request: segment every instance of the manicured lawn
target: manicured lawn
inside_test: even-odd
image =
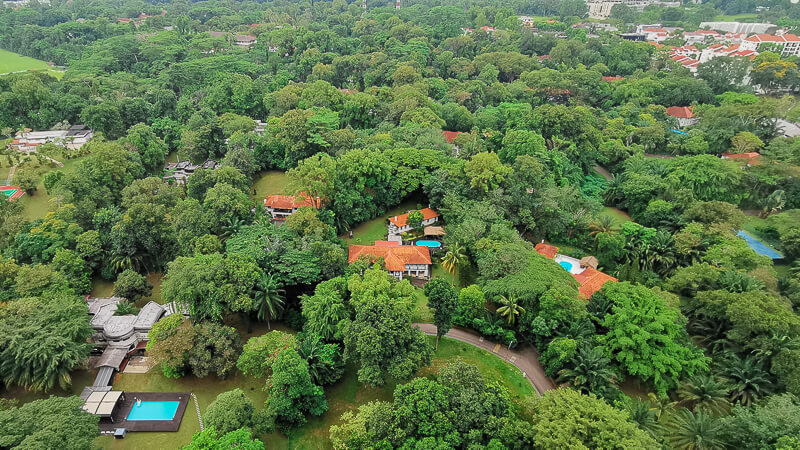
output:
[[[46,62],[24,56],[5,50],[0,49],[0,73],[4,74],[13,72],[30,70],[45,71],[51,71],[51,67]],[[57,76],[55,72],[53,75],[59,77],[63,74],[59,72]]]
[[[756,21],[758,19],[758,15],[753,13],[742,13],[744,14],[732,15],[718,15],[714,17],[713,21],[720,22],[752,21]]]
[[[350,239],[348,234],[342,236],[346,245],[371,245],[377,240],[385,240],[388,234],[387,225],[388,218],[398,214],[402,214],[409,210],[416,208],[416,203],[412,201],[407,201],[396,207],[385,214],[369,221],[363,223],[352,229],[354,238]]]
[[[611,217],[616,221],[618,226],[621,226],[623,223],[631,221],[630,216],[625,212],[613,207],[604,207],[599,215],[607,215]]]
[[[40,181],[33,195],[25,195],[19,199],[24,208],[24,215],[27,220],[33,220],[43,218],[50,209],[50,201],[51,197],[47,194],[42,181]],[[59,170],[65,173],[69,173],[75,170],[80,162],[86,157],[84,156],[68,160],[61,160],[65,167],[48,167],[42,166],[39,171],[39,175],[43,177],[47,173],[54,170]]]
[[[358,383],[356,366],[348,365],[345,376],[340,382],[325,389],[330,409],[321,416],[310,420],[306,425],[288,434],[288,438],[277,433],[259,436],[269,449],[330,449],[329,430],[331,426],[339,424],[341,415],[371,401],[390,401],[396,384],[390,383],[377,389]],[[262,408],[267,397],[263,389],[264,381],[239,374],[225,381],[212,377],[203,378],[187,377],[176,380],[165,377],[157,368],[146,374],[119,374],[113,388],[133,392],[192,392],[197,395],[202,413],[218,394],[236,388],[242,389],[258,408]],[[459,358],[468,363],[476,365],[487,379],[500,381],[508,389],[512,400],[517,401],[534,394],[532,386],[516,368],[486,351],[455,340],[442,338],[431,366],[421,370],[417,376],[430,376],[449,361]],[[98,447],[118,449],[149,448],[177,448],[188,443],[195,432],[199,431],[199,425],[192,401],[185,413],[179,431],[174,433],[130,433],[124,440],[115,440],[111,437],[98,437],[95,442]],[[261,329],[254,334],[261,334],[267,330]],[[434,343],[434,337],[429,337],[430,343]],[[81,387],[91,380],[87,378]]]
[[[781,247],[779,240],[774,239],[761,233],[758,228],[765,226],[767,223],[765,219],[759,217],[749,216],[747,221],[742,227],[742,229],[760,241],[766,244],[770,247],[776,250]]]
[[[255,175],[253,185],[252,183],[251,199],[257,202],[261,202],[266,195],[281,194],[287,194],[286,190],[289,180],[285,172],[277,171],[266,171]]]
[[[40,399],[48,398],[50,395],[61,396],[79,395],[84,387],[92,384],[96,374],[91,370],[77,370],[71,373],[71,385],[67,390],[57,389],[46,393],[26,390],[20,387],[0,388],[0,398],[16,399],[19,405]]]
[[[412,320],[416,323],[433,323],[433,311],[428,306],[428,300],[424,293],[423,289],[415,288],[415,299],[413,316]]]

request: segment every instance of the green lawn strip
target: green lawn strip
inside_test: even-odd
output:
[[[603,215],[607,215],[611,217],[616,221],[618,226],[620,226],[624,223],[632,221],[628,215],[621,211],[615,208],[611,207],[604,207],[598,215],[598,216]]]
[[[47,71],[51,71],[52,69],[46,62],[29,57],[21,55],[5,50],[0,49],[0,73],[9,73],[28,70]]]
[[[415,301],[412,321],[416,323],[433,323],[433,311],[428,306],[428,300],[422,289],[415,288]]]
[[[261,202],[267,195],[280,194],[287,194],[286,190],[289,180],[285,172],[277,171],[266,171],[258,173],[254,176],[254,180],[250,194],[251,194],[251,199],[257,202]],[[255,190],[255,194],[253,194],[253,190]]]
[[[718,15],[714,17],[713,21],[718,22],[726,22],[747,21],[752,20],[754,21],[758,19],[758,15],[753,13],[744,13],[736,15]]]
[[[346,245],[372,245],[377,240],[386,240],[388,235],[387,222],[388,218],[397,215],[402,214],[409,210],[416,208],[416,203],[412,201],[405,201],[402,204],[383,215],[376,218],[355,226],[352,230],[354,236],[351,240],[347,234],[343,236]]]
[[[19,199],[24,208],[24,215],[27,220],[33,220],[43,218],[50,209],[50,202],[51,196],[47,194],[41,179],[36,190],[32,195],[26,194]],[[46,173],[56,170],[60,170],[66,174],[75,170],[80,162],[86,157],[84,156],[67,160],[62,158],[56,158],[64,164],[64,167],[48,167],[42,166],[38,172],[42,178]]]

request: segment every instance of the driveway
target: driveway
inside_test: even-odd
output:
[[[545,392],[556,388],[555,382],[546,376],[544,369],[538,359],[539,355],[535,348],[527,347],[521,350],[510,350],[505,346],[487,340],[474,331],[460,328],[452,328],[445,336],[486,350],[516,366],[531,383],[540,395]],[[436,335],[436,328],[434,324],[420,323],[411,324],[418,328],[427,335]]]

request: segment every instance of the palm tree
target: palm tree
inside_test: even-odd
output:
[[[786,203],[785,191],[781,190],[776,190],[767,197],[759,202],[761,207],[761,217],[765,218],[772,214],[778,213],[779,211],[783,209]]]
[[[565,368],[559,371],[559,382],[567,382],[575,389],[587,394],[590,393],[601,395],[617,383],[618,374],[612,365],[612,360],[605,355],[600,347],[596,347],[582,346],[570,362],[571,368]]]
[[[695,411],[704,411],[709,413],[718,414],[722,413],[728,409],[730,405],[727,399],[728,390],[724,383],[717,380],[713,375],[707,374],[700,374],[689,378],[686,382],[682,383],[678,391],[678,395],[684,405]]]
[[[616,222],[614,218],[608,215],[603,214],[599,216],[587,226],[590,230],[589,235],[595,238],[596,242],[600,233],[609,233],[614,232],[619,230],[619,226],[616,226]]]
[[[514,324],[517,316],[523,313],[525,313],[525,309],[521,306],[517,304],[517,300],[512,296],[505,297],[501,295],[499,299],[499,303],[504,305],[497,309],[497,313],[502,317],[505,317],[509,325]]]
[[[275,279],[273,275],[264,273],[261,276],[257,284],[257,288],[254,294],[254,305],[258,320],[266,321],[269,329],[271,329],[270,323],[270,319],[273,318],[283,309],[285,292],[281,284]]]
[[[667,427],[669,432],[667,434],[669,442],[673,448],[681,450],[702,450],[719,449],[724,447],[724,441],[721,432],[721,425],[719,421],[701,410],[695,413],[683,407],[681,410],[671,415],[668,421]]]
[[[748,356],[742,359],[735,355],[730,354],[720,359],[717,364],[718,373],[728,386],[730,398],[733,403],[739,403],[745,406],[750,406],[759,399],[772,393],[773,391],[773,384],[768,375],[764,370],[759,360],[752,356]]]
[[[453,279],[452,284],[455,284],[455,277],[457,268],[468,260],[464,247],[457,243],[452,245],[441,261],[442,267],[449,273],[453,275]]]
[[[607,205],[608,203],[613,205],[622,200],[624,197],[622,186],[624,181],[622,175],[612,174],[611,179],[607,185],[603,192],[603,197]]]
[[[646,252],[649,263],[659,275],[665,276],[669,274],[674,267],[676,262],[675,251],[675,242],[673,236],[667,231],[659,230],[647,247]]]
[[[664,427],[659,422],[659,414],[658,409],[653,406],[651,402],[638,397],[631,398],[627,397],[622,402],[624,410],[628,412],[631,421],[635,423],[639,428],[649,433],[655,440],[660,441]]]

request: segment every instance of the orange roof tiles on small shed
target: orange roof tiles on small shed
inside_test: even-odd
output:
[[[404,271],[407,264],[426,265],[431,265],[432,261],[428,247],[420,246],[395,246],[391,247],[381,246],[357,245],[351,245],[349,248],[349,255],[348,262],[351,263],[355,261],[362,255],[368,255],[374,258],[383,258],[388,271]]]
[[[557,247],[547,244],[541,243],[535,244],[535,250],[540,254],[550,259],[553,259],[558,251]]]
[[[692,110],[688,107],[682,107],[675,106],[667,108],[667,114],[673,117],[689,119],[694,117]]]
[[[580,285],[579,289],[579,293],[588,299],[596,292],[601,289],[605,283],[611,281],[615,282],[619,280],[615,278],[591,267],[586,267],[582,273],[578,274],[573,274],[573,276]]]
[[[460,134],[460,132],[448,131],[443,131],[443,134],[445,138],[448,143],[453,143],[454,139]]]
[[[390,223],[391,222],[399,228],[406,226],[408,222],[408,213],[403,214],[395,216],[389,218]],[[424,208],[419,211],[423,214],[423,220],[427,220],[435,217],[439,217],[441,215],[430,208]]]

